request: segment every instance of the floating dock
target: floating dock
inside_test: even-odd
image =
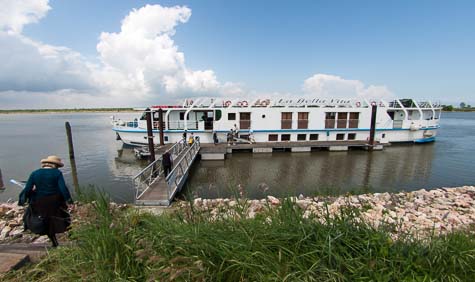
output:
[[[214,145],[215,144],[201,144],[200,154],[202,160],[224,160],[226,154],[231,154],[235,152],[269,153],[276,152],[281,152],[285,151],[290,152],[306,152],[327,150],[330,151],[347,151],[351,149],[376,150],[383,150],[384,145],[379,143],[378,143],[373,146],[369,145],[366,141],[312,141],[308,142],[271,142],[247,144],[239,143],[241,144],[230,145],[222,143]]]

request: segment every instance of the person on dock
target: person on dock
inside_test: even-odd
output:
[[[168,150],[162,156],[162,165],[164,173],[165,179],[171,171],[173,164],[173,160],[171,155]]]
[[[252,144],[256,143],[255,140],[253,133],[253,131],[251,128],[249,131],[249,140],[251,143]]]
[[[218,144],[218,140],[217,133],[215,130],[213,133],[213,139],[214,145],[217,145]]]
[[[19,205],[29,204],[28,210],[33,215],[43,217],[43,231],[34,231],[41,235],[47,235],[51,241],[53,247],[58,247],[58,241],[56,237],[56,233],[62,233],[66,231],[71,222],[70,216],[67,210],[67,203],[72,204],[73,202],[71,198],[70,193],[65,183],[63,175],[59,168],[64,166],[60,158],[56,156],[49,156],[41,161],[41,168],[32,172],[24,188],[19,196]],[[29,227],[28,217],[24,217],[25,227],[31,230],[31,226]]]
[[[231,130],[227,133],[227,145],[230,146],[233,142],[233,138],[234,132],[233,134],[233,129],[229,129]]]
[[[193,133],[191,133],[189,138],[188,141],[188,145],[191,147],[192,146],[194,142],[194,138]]]
[[[234,128],[233,130],[234,134],[234,138],[236,139],[238,138],[239,130],[239,129],[236,124],[234,124]]]
[[[184,130],[183,135],[183,141],[186,142],[187,140],[187,130]]]

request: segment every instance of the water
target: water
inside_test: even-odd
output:
[[[475,161],[472,146],[475,142],[475,113],[444,113],[436,143],[420,145],[399,145],[388,147],[383,151],[370,153],[363,151],[256,154],[244,153],[229,155],[225,161],[200,161],[191,170],[186,191],[193,195],[205,198],[228,197],[236,193],[238,184],[244,188],[246,195],[251,198],[259,198],[269,194],[278,196],[325,193],[333,194],[354,191],[368,190],[374,192],[411,190],[468,185],[475,185]],[[132,148],[122,148],[121,142],[115,140],[115,134],[110,128],[110,113],[75,113],[73,114],[52,114],[0,115],[0,163],[5,183],[9,179],[26,180],[30,172],[39,167],[39,160],[49,155],[54,154],[61,156],[65,164],[63,172],[71,190],[73,189],[64,124],[68,120],[72,127],[79,181],[81,186],[94,185],[109,193],[116,202],[132,202],[134,193],[130,179],[145,166],[145,162],[135,160]],[[6,183],[7,189],[0,193],[0,201],[5,201],[10,198],[16,199],[20,189],[14,185]],[[122,119],[134,118],[137,114],[117,113],[116,116]]]

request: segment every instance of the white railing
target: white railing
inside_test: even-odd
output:
[[[160,157],[146,167],[135,176],[133,178],[133,183],[136,191],[135,198],[138,199],[148,190],[153,183],[163,177],[162,162],[162,157]],[[170,149],[166,150],[174,157],[179,158],[182,154],[188,147],[183,139],[173,145]]]
[[[200,149],[200,144],[198,139],[192,145],[182,152],[181,156],[178,156],[177,160],[174,164],[174,167],[167,177],[166,179],[167,185],[167,190],[168,200],[170,201],[177,189],[181,188],[190,168]]]
[[[194,130],[198,129],[198,127],[199,121],[195,120],[190,120],[192,121],[168,121],[168,129],[173,130],[181,130],[185,129],[185,123],[187,128],[188,129]]]

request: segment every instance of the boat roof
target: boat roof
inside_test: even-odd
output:
[[[196,109],[233,108],[273,108],[292,107],[305,108],[310,107],[333,108],[368,108],[374,105],[381,107],[396,109],[440,109],[441,105],[437,102],[432,102],[428,100],[402,99],[395,99],[391,100],[358,98],[272,98],[257,98],[252,100],[241,98],[205,97],[195,98],[185,99],[181,105],[157,105],[150,107],[153,109]]]

